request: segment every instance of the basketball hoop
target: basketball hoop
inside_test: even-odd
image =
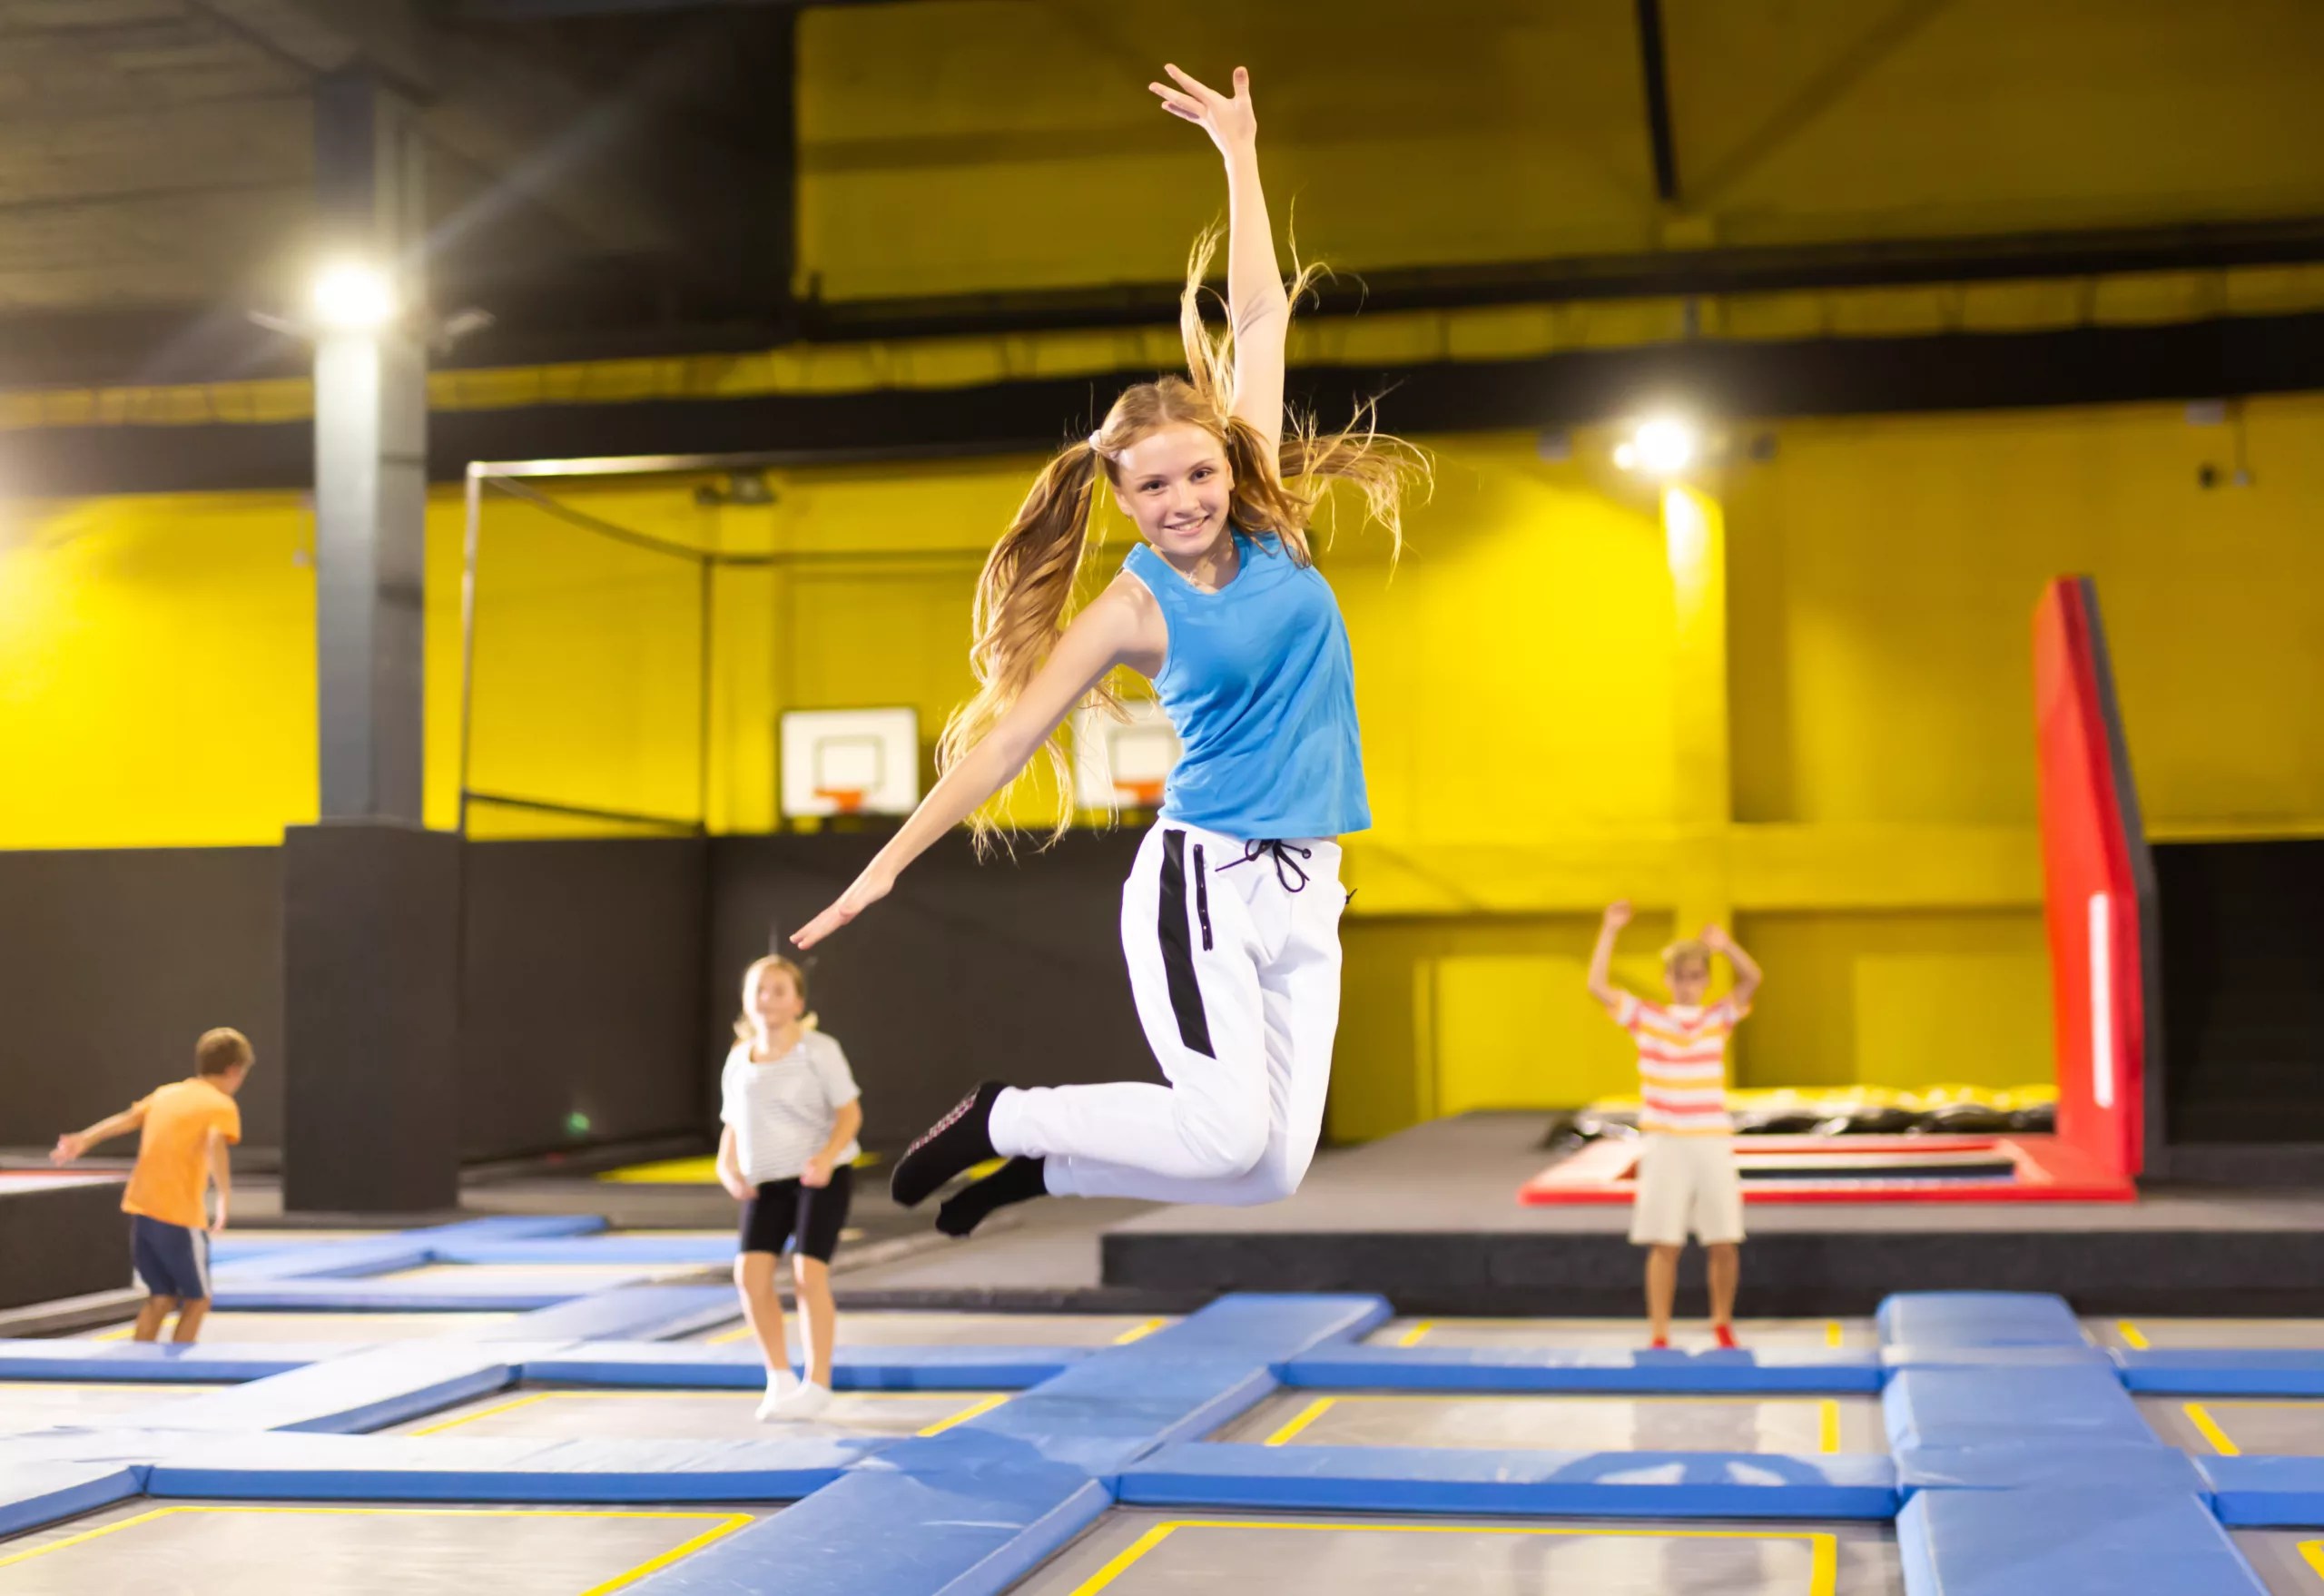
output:
[[[863,789],[818,787],[813,790],[816,797],[832,803],[836,813],[853,814],[861,812],[866,794]]]
[[[1158,807],[1162,800],[1165,785],[1165,780],[1157,778],[1147,781],[1118,782],[1116,787],[1118,797],[1128,806],[1143,809],[1153,809]]]

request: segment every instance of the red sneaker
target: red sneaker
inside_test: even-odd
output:
[[[1735,1350],[1738,1348],[1738,1344],[1729,1325],[1724,1324],[1717,1324],[1712,1326],[1713,1335],[1717,1345],[1721,1349]]]
[[[1650,1339],[1649,1345],[1650,1350],[1668,1350],[1669,1346],[1668,1336],[1655,1336]]]

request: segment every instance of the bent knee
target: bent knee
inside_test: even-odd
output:
[[[1210,1117],[1190,1122],[1182,1116],[1179,1129],[1195,1178],[1221,1181],[1237,1180],[1252,1173],[1260,1164],[1266,1150],[1267,1129],[1263,1118]]]

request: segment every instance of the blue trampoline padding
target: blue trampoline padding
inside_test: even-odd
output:
[[[2100,1366],[1966,1368],[1963,1369],[1915,1369],[1896,1374],[1882,1395],[1885,1428],[1891,1447],[1960,1447],[2042,1440],[2160,1443],[2112,1371]]]
[[[347,1344],[177,1344],[27,1339],[0,1341],[0,1380],[44,1380],[181,1383],[234,1383],[282,1374],[350,1351]],[[5,1398],[0,1395],[0,1413],[5,1413]]]
[[[640,1285],[609,1288],[503,1323],[483,1325],[465,1335],[470,1339],[484,1341],[511,1340],[530,1342],[652,1340],[682,1335],[725,1322],[736,1313],[736,1296],[732,1286]]]
[[[628,1588],[633,1596],[736,1596],[770,1591],[786,1596],[1000,1596],[1106,1512],[1112,1501],[1103,1487],[1069,1470],[1023,1469],[960,1474],[890,1472],[879,1459],[781,1512],[725,1538]]]
[[[1906,1591],[1917,1596],[2266,1596],[2266,1590],[2201,1498],[2191,1493],[2050,1489],[2017,1491],[1923,1491],[1911,1497],[1897,1518],[1897,1536]]]
[[[290,1278],[261,1281],[230,1281],[222,1276],[213,1285],[212,1304],[218,1309],[234,1311],[379,1312],[533,1312],[562,1305],[609,1288],[601,1282],[574,1282],[562,1286],[488,1282],[472,1284],[438,1278],[421,1282],[371,1281],[359,1278]]]
[[[840,1390],[1022,1390],[1054,1377],[1093,1354],[1091,1348],[948,1345],[915,1346],[840,1347],[833,1359],[833,1386]],[[578,1344],[525,1362],[522,1378],[539,1382],[665,1389],[753,1389],[763,1384],[764,1372],[756,1345],[743,1344],[713,1346],[665,1342],[597,1342]]]
[[[428,1246],[596,1235],[609,1229],[608,1221],[599,1215],[570,1214],[497,1216],[408,1230],[402,1235]]]
[[[1226,1296],[1125,1350],[1150,1356],[1206,1358],[1255,1356],[1277,1364],[1332,1343],[1353,1340],[1386,1321],[1392,1312],[1384,1298],[1362,1295],[1236,1293]]]
[[[1334,1345],[1294,1358],[1278,1371],[1285,1384],[1294,1386],[1370,1390],[1565,1391],[1656,1394],[1705,1393],[1878,1392],[1885,1377],[1876,1352],[1816,1349],[1670,1352],[1560,1347],[1458,1348]]]
[[[1206,1435],[1265,1398],[1275,1384],[1265,1365],[1202,1364],[1206,1377],[1163,1388],[1153,1382],[1122,1384],[1114,1395],[1098,1389],[1060,1391],[1060,1387],[1109,1361],[1101,1356],[935,1437],[917,1443],[913,1457],[928,1454],[931,1467],[955,1468],[995,1447],[1021,1449],[1024,1455],[1108,1480],[1158,1445]]]
[[[2127,1388],[2134,1392],[2196,1395],[2324,1396],[2324,1349],[2151,1349],[2143,1350],[2118,1349],[2111,1355]]]
[[[1292,1446],[1191,1443],[1166,1446],[1121,1473],[1118,1495],[1124,1503],[1334,1511],[1581,1515],[1594,1517],[1888,1520],[1898,1505],[1894,1467],[1886,1457],[1650,1452],[1583,1453],[1397,1447]]]
[[[586,1502],[788,1501],[803,1496],[840,1478],[847,1467],[891,1443],[882,1439],[834,1437],[753,1440],[557,1440],[273,1434],[216,1437],[198,1446],[185,1446],[153,1464],[145,1489],[153,1496],[246,1499]]]
[[[431,1244],[428,1249],[438,1263],[470,1265],[731,1265],[737,1253],[736,1237],[730,1233],[714,1236],[634,1234],[581,1237],[547,1237],[531,1240],[447,1241]]]
[[[376,1346],[213,1394],[183,1398],[110,1421],[122,1428],[239,1433],[273,1430],[343,1435],[379,1428],[501,1389],[515,1383],[523,1348],[457,1340],[419,1340]]]
[[[2159,1491],[2208,1497],[2211,1487],[2189,1453],[2151,1439],[2142,1443],[2029,1441],[1951,1448],[1906,1447],[1895,1454],[1899,1487],[1907,1494],[1925,1489],[1986,1490],[2068,1487],[2133,1491]]]
[[[427,1246],[399,1236],[377,1239],[330,1242],[266,1250],[216,1267],[212,1293],[222,1306],[227,1296],[260,1289],[271,1284],[299,1280],[348,1281],[420,1267],[432,1261]]]
[[[1989,1346],[1955,1346],[1917,1344],[1882,1346],[1878,1355],[1883,1367],[1891,1373],[1909,1369],[1945,1369],[2094,1367],[2112,1373],[2115,1366],[2105,1349],[2086,1344],[2078,1345],[2051,1345]]]
[[[2088,1342],[2065,1299],[2051,1294],[1994,1292],[1928,1292],[1892,1294],[1879,1305],[1876,1317],[1883,1344],[1922,1346],[2086,1345]]]
[[[130,1499],[143,1493],[146,1472],[142,1466],[108,1463],[12,1463],[0,1454],[0,1536],[20,1533]]]
[[[2260,1456],[2201,1457],[2193,1460],[2211,1488],[2216,1513],[2223,1523],[2239,1526],[2324,1527],[2324,1456]]]

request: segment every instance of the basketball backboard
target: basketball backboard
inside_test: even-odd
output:
[[[781,811],[785,819],[849,813],[908,814],[920,799],[917,712],[910,707],[875,709],[789,711],[781,715]]]
[[[1073,738],[1077,803],[1087,810],[1128,807],[1152,809],[1160,805],[1167,775],[1179,756],[1180,745],[1158,702],[1133,699],[1124,704],[1130,719],[1119,722],[1103,709],[1085,706],[1075,713]]]

